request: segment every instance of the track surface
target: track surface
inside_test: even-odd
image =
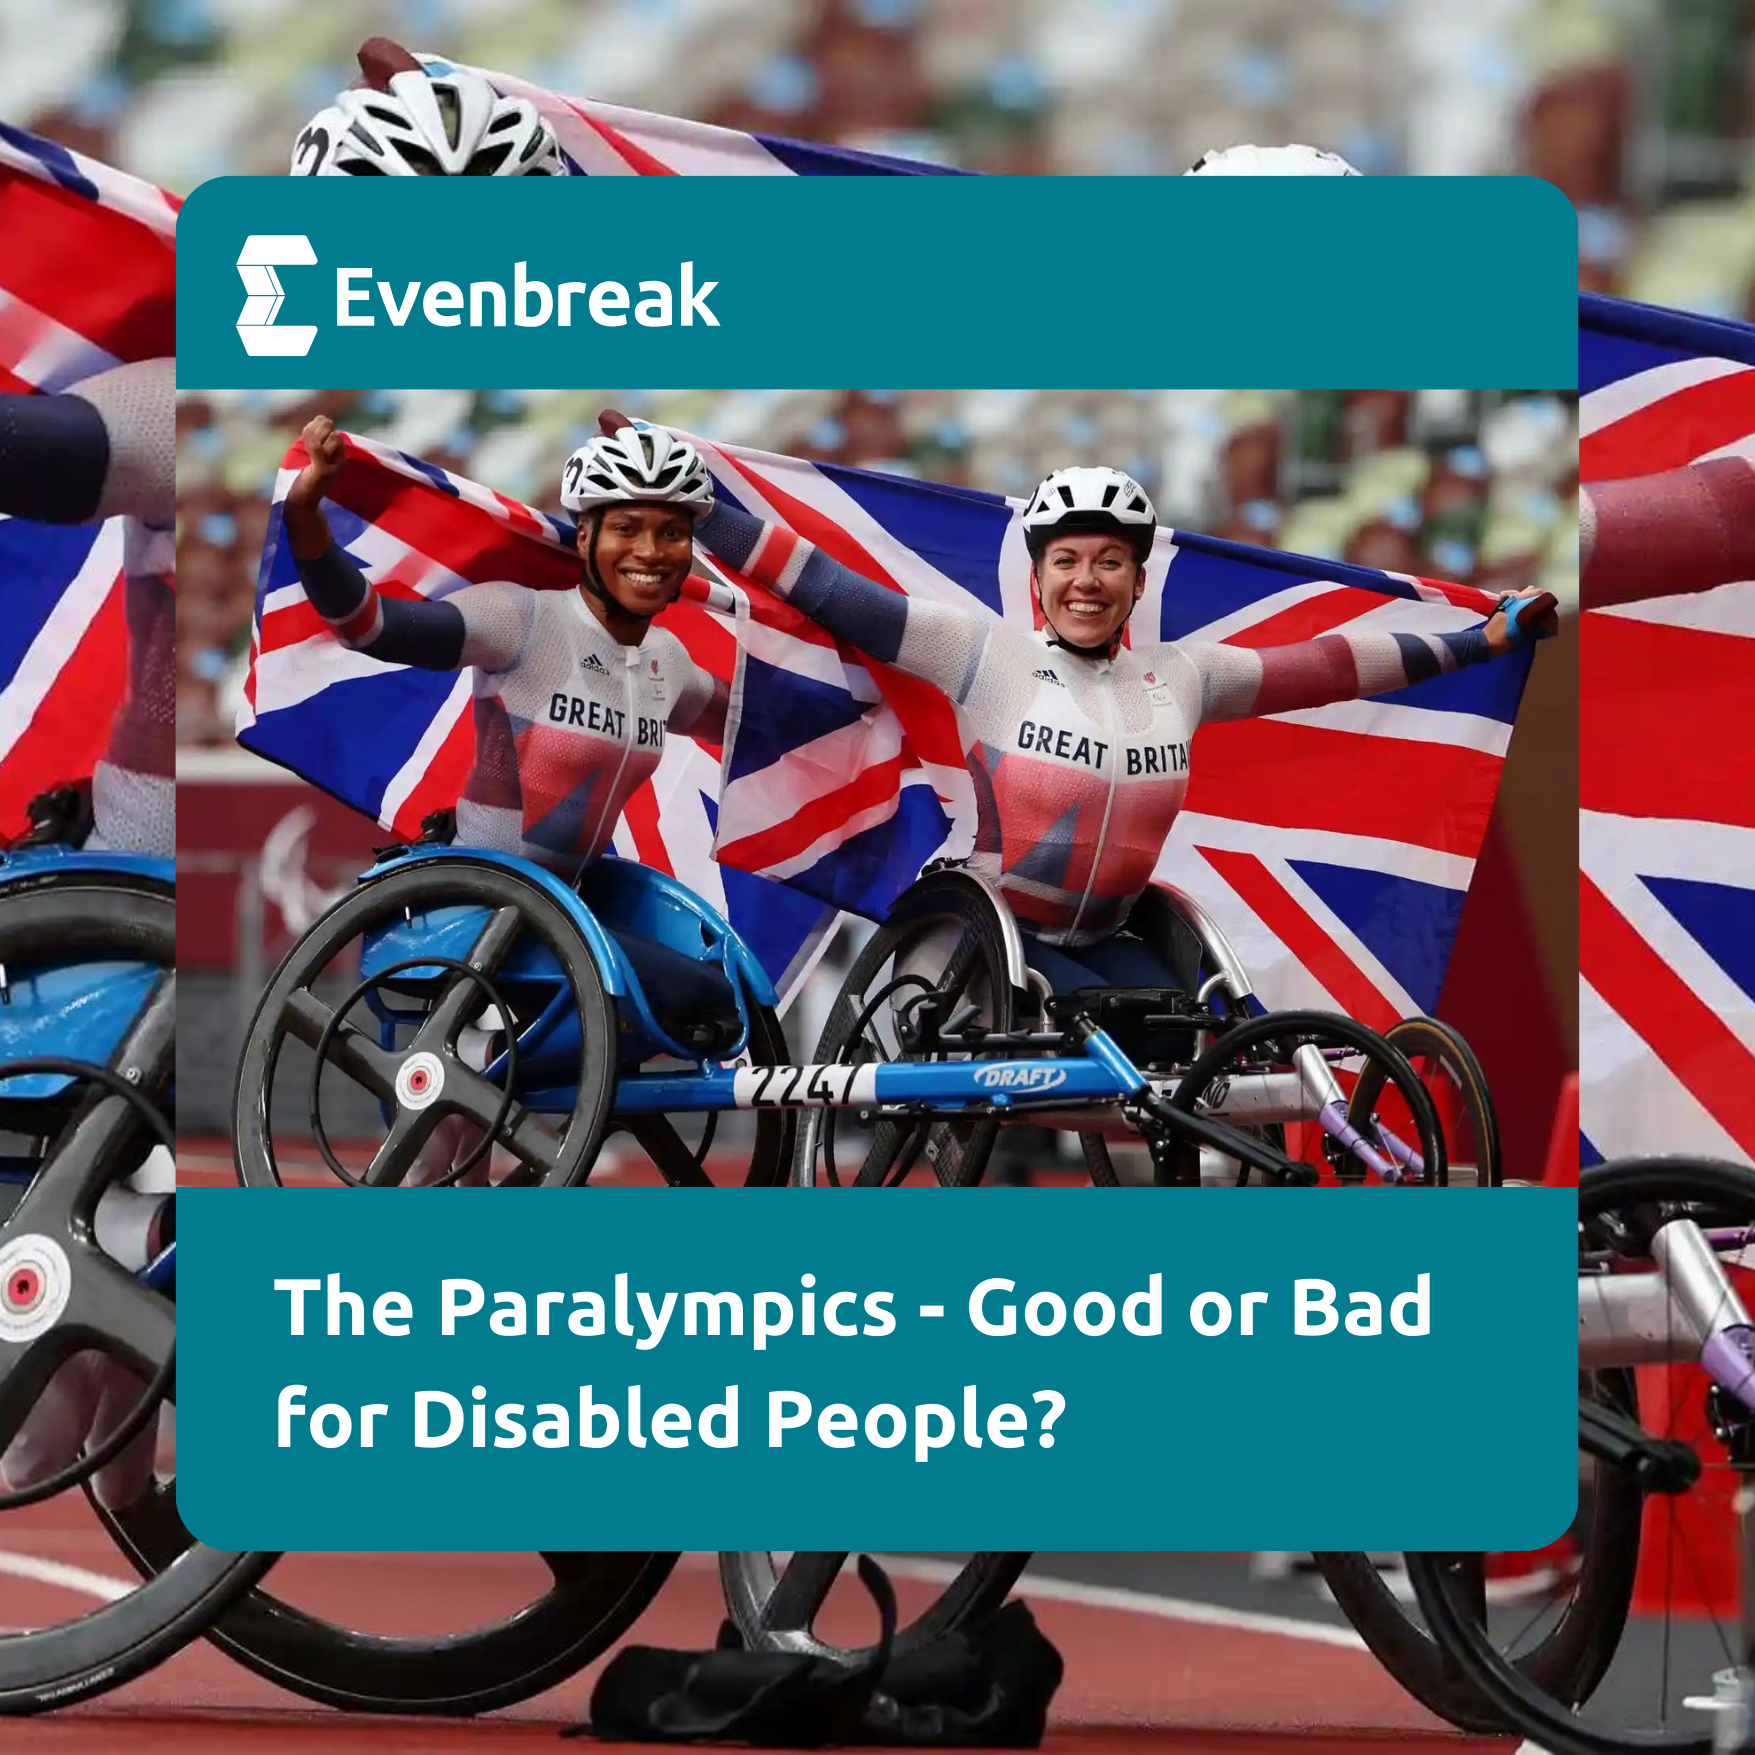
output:
[[[1019,1590],[1066,1661],[1066,1677],[1055,1702],[1047,1747],[1061,1755],[1119,1755],[1132,1750],[1221,1751],[1226,1755],[1291,1755],[1350,1755],[1354,1752],[1510,1750],[1512,1742],[1462,1738],[1403,1694],[1306,1579],[1265,1582],[1237,1555],[1120,1553],[1040,1555]],[[247,1749],[251,1755],[357,1749],[378,1754],[557,1746],[557,1731],[585,1717],[595,1669],[530,1702],[483,1719],[462,1722],[339,1715],[292,1698],[200,1642],[152,1674],[96,1701],[44,1719],[0,1721],[0,1744],[8,1753],[128,1750],[138,1755]],[[387,1634],[452,1630],[496,1618],[526,1598],[529,1556],[433,1553],[292,1555],[269,1576],[269,1587],[305,1608]],[[128,1586],[127,1568],[83,1505],[67,1499],[0,1520],[0,1624],[41,1624],[75,1614]],[[630,1637],[642,1643],[698,1649],[712,1644],[722,1613],[713,1556],[687,1555]],[[179,1146],[179,1180],[186,1186],[232,1184],[229,1141],[184,1141]],[[905,1615],[929,1597],[943,1561],[886,1557]],[[288,1179],[334,1184],[320,1166],[288,1159]]]
[[[1044,1555],[1021,1591],[1068,1664],[1055,1707],[1049,1747],[1069,1755],[1152,1748],[1288,1752],[1292,1736],[1317,1749],[1470,1747],[1406,1698],[1305,1585],[1270,1587],[1288,1614],[1237,1606],[1269,1593],[1234,1555]],[[346,1717],[296,1701],[199,1643],[156,1672],[102,1699],[49,1718],[4,1723],[6,1751],[159,1751],[372,1749],[386,1755],[412,1751],[552,1746],[558,1729],[585,1716],[592,1672],[505,1713],[467,1723]],[[386,1632],[467,1625],[515,1601],[526,1558],[500,1555],[360,1554],[293,1557],[269,1580],[300,1604]],[[3,1618],[40,1623],[75,1613],[125,1585],[124,1567],[83,1507],[50,1505],[0,1523],[0,1603],[30,1605]],[[688,1555],[634,1633],[641,1642],[698,1648],[711,1644],[721,1613],[712,1556]],[[890,1559],[905,1609],[930,1592],[935,1561]]]

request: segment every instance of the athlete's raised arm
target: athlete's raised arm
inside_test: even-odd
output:
[[[1487,660],[1554,631],[1556,602],[1551,594],[1529,589],[1510,596],[1485,623],[1452,633],[1428,634],[1381,631],[1338,632],[1299,642],[1256,648],[1206,642],[1180,642],[1163,648],[1167,667],[1178,652],[1193,664],[1200,682],[1199,722],[1234,720],[1312,708],[1389,692]]]
[[[893,590],[840,563],[778,521],[763,521],[717,498],[695,528],[697,543],[729,568],[765,586],[835,636],[874,658],[928,681],[959,702],[966,698],[990,635],[1002,626],[997,618]],[[608,410],[600,418],[605,429],[625,427],[625,417]]]
[[[163,528],[175,519],[175,412],[174,361],[159,359],[122,365],[92,377],[64,394],[0,394],[0,513],[60,525],[79,524],[123,514]]]
[[[288,544],[309,599],[344,644],[381,661],[446,672],[471,666],[490,672],[510,668],[524,653],[534,612],[533,593],[514,584],[471,585],[442,601],[409,600],[381,595],[356,563],[334,541],[321,504],[346,463],[346,443],[328,416],[318,415],[304,429],[303,438],[310,460],[286,495],[282,510]]]
[[[1755,580],[1755,464],[1743,457],[1726,457],[1642,477],[1593,483],[1580,490],[1580,594],[1583,608],[1602,608],[1656,597],[1701,591],[1725,584]]]

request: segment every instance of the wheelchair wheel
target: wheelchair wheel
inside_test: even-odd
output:
[[[1395,1090],[1412,1136],[1365,1129],[1367,1143],[1389,1157],[1412,1154],[1413,1165],[1403,1167],[1406,1183],[1423,1186],[1442,1185],[1448,1179],[1443,1136],[1431,1097],[1405,1056],[1380,1035],[1344,1016],[1319,1012],[1281,1012],[1241,1020],[1223,1033],[1188,1066],[1169,1099],[1170,1107],[1186,1113],[1202,1112],[1220,1121],[1263,1124],[1269,1115],[1283,1130],[1283,1150],[1307,1166],[1311,1181],[1363,1182],[1367,1171],[1359,1157],[1339,1150],[1323,1118],[1325,1103],[1311,1087],[1314,1079],[1326,1079],[1334,1093],[1370,1073]],[[1203,1156],[1199,1178],[1241,1187],[1250,1178],[1247,1168],[1228,1158],[1216,1161]]]
[[[57,966],[88,962],[139,966],[141,978],[113,977],[109,987],[139,988],[144,1004],[107,1061],[110,1074],[137,1095],[131,1099],[64,1072],[50,1096],[7,1096],[5,1069],[46,1064],[14,1055],[8,1031],[0,1028],[0,1131],[20,1142],[28,1180],[0,1180],[1,1332],[11,1344],[0,1349],[0,1452],[11,1442],[47,1381],[75,1354],[94,1347],[154,1380],[167,1374],[175,1322],[169,1300],[136,1279],[97,1246],[91,1220],[103,1190],[135,1167],[154,1130],[143,1128],[139,1112],[167,1089],[174,1055],[174,903],[169,886],[122,874],[50,871],[7,886],[0,908],[0,961],[15,989],[53,957]],[[97,1696],[146,1672],[201,1634],[211,1620],[261,1576],[271,1557],[191,1545],[164,1574],[90,1611],[56,1623],[19,1628],[24,1593],[14,1593],[0,1642],[0,1713],[25,1715]],[[55,1269],[64,1306],[45,1325],[43,1264]],[[64,1474],[95,1467],[106,1444]],[[32,1545],[41,1540],[43,1525],[31,1522]],[[29,1046],[45,1041],[38,1019]],[[53,1040],[80,1042],[72,1030]],[[0,1495],[15,1504],[32,1495]]]
[[[722,1552],[719,1564],[728,1613],[746,1648],[852,1659],[865,1656],[871,1648],[846,1642],[872,1626],[872,1607],[862,1591],[837,1591],[849,1553],[773,1552]],[[964,1555],[944,1588],[914,1617],[898,1626],[893,1649],[899,1656],[993,1612],[1001,1606],[1032,1556],[1027,1552],[992,1552]]]
[[[816,1063],[874,1063],[916,1058],[899,1037],[900,1008],[913,996],[937,990],[945,1022],[964,1004],[976,1005],[980,1021],[993,1030],[1011,1029],[1014,1003],[1000,922],[984,899],[959,885],[926,879],[903,895],[887,922],[867,941],[847,974],[812,1057]],[[825,1109],[800,1130],[805,1157],[801,1180],[814,1180],[818,1142],[825,1178],[831,1185],[894,1186],[903,1182],[923,1157],[942,1186],[973,1186],[981,1180],[999,1128],[996,1119],[934,1120],[924,1117],[868,1117]],[[941,1052],[932,1059],[968,1058]]]
[[[716,1186],[710,1153],[717,1137],[717,1114],[708,1111],[705,1115],[669,1116],[654,1114],[612,1117],[610,1126],[624,1131],[670,1186]],[[777,1186],[787,1181],[797,1147],[798,1111],[761,1108],[753,1112],[753,1141],[735,1147],[736,1180],[749,1187]],[[789,1052],[775,1009],[760,1004],[745,990],[750,1027],[747,1048],[736,1064],[759,1067],[789,1064]]]
[[[234,1157],[241,1184],[272,1187],[309,1168],[313,1149],[338,1179],[374,1186],[403,1184],[419,1168],[422,1152],[447,1120],[474,1131],[473,1162],[490,1176],[495,1146],[513,1161],[496,1185],[572,1185],[589,1177],[607,1123],[615,1078],[617,1020],[590,951],[567,912],[540,888],[501,866],[445,860],[411,864],[363,884],[327,912],[283,959],[259,1001],[241,1055],[234,1098]],[[344,1149],[347,1165],[325,1141],[337,1124],[320,1120],[317,1106],[337,1084],[354,1108],[354,1130],[370,1138],[383,1111],[392,1117],[380,1143]],[[410,954],[362,982],[356,977],[366,943],[400,931]],[[457,935],[458,957],[440,959],[421,929]],[[312,1144],[291,1146],[301,1096]],[[544,1045],[558,1042],[559,1065],[531,1074]],[[540,1095],[516,1082],[519,1072],[550,1087]],[[375,1030],[349,1016],[364,1001]],[[471,1165],[465,1163],[436,1179],[455,1183]],[[496,1084],[489,1056],[507,1063]],[[344,1073],[319,1085],[316,1073]],[[473,1064],[461,1044],[474,1042]],[[577,1044],[566,1034],[576,1018]]]
[[[1704,1755],[1714,1747],[1742,1747],[1733,1730],[1739,1668],[1745,1663],[1754,1534],[1747,1500],[1755,1448],[1755,1415],[1693,1363],[1702,1356],[1692,1319],[1676,1314],[1668,1327],[1627,1323],[1629,1357],[1640,1360],[1635,1432],[1688,1466],[1645,1477],[1586,1432],[1581,1404],[1581,1444],[1597,1476],[1644,1503],[1643,1525],[1624,1551],[1628,1573],[1646,1550],[1631,1614],[1600,1629],[1606,1667],[1586,1699],[1576,1704],[1506,1658],[1471,1591],[1465,1556],[1410,1553],[1409,1570],[1423,1616],[1453,1667],[1489,1701],[1504,1723],[1558,1755],[1620,1755],[1624,1751],[1672,1750]],[[1607,1165],[1582,1172],[1578,1193],[1581,1276],[1608,1285],[1655,1272],[1665,1258],[1677,1262],[1671,1292],[1711,1287],[1700,1262],[1714,1256],[1734,1296],[1748,1306],[1755,1280],[1744,1263],[1755,1229],[1755,1173],[1740,1165],[1661,1157]],[[1742,1522],[1743,1566],[1726,1566],[1723,1524],[1734,1517]]]
[[[1456,1556],[1454,1577],[1486,1614],[1495,1645],[1537,1689],[1572,1708],[1588,1698],[1610,1664],[1632,1601],[1643,1501],[1624,1476],[1584,1471],[1578,1518],[1556,1550],[1541,1556],[1496,1558],[1518,1562],[1517,1570],[1500,1572],[1516,1588],[1505,1592],[1489,1581],[1487,1556]],[[1514,1728],[1492,1699],[1463,1674],[1435,1641],[1416,1605],[1398,1599],[1371,1558],[1363,1553],[1326,1552],[1313,1555],[1334,1599],[1374,1655],[1409,1694],[1465,1732],[1501,1736]],[[1632,1374],[1616,1370],[1582,1377],[1581,1393],[1629,1412],[1635,1404]]]
[[[1450,1186],[1499,1187],[1503,1180],[1497,1117],[1480,1063],[1462,1036],[1449,1025],[1427,1016],[1399,1021],[1384,1033],[1386,1040],[1406,1056],[1432,1096],[1445,1137]],[[1406,1128],[1410,1122],[1399,1100],[1388,1094],[1386,1077],[1377,1062],[1364,1069],[1349,1101],[1349,1121],[1365,1132],[1374,1114],[1394,1129]]]
[[[316,1556],[279,1556],[272,1594],[262,1587],[248,1591],[206,1630],[210,1640],[246,1668],[292,1693],[346,1711],[467,1716],[514,1704],[567,1680],[607,1650],[649,1605],[675,1565],[676,1553],[615,1552],[509,1556],[491,1609],[475,1627],[421,1637],[374,1632],[335,1622],[298,1605],[303,1572]],[[174,1481],[162,1481],[149,1496],[117,1514],[97,1510],[119,1547],[144,1578],[152,1579],[174,1571],[194,1545],[177,1512]]]

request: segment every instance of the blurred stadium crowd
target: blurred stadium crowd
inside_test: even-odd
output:
[[[1749,174],[1755,110],[1755,0],[1212,0],[56,0],[52,30],[42,0],[0,0],[0,117],[52,134],[181,192],[216,174],[283,172],[296,129],[356,74],[352,53],[364,36],[386,31],[412,47],[523,75],[566,92],[705,121],[912,155],[994,173],[1179,173],[1214,146],[1301,140],[1340,151],[1367,173],[1480,174],[1525,171],[1553,180],[1579,207],[1581,272],[1591,286],[1695,310],[1755,316],[1755,178]],[[1430,266],[1469,239],[1421,239],[1416,254]]]
[[[597,409],[610,405],[732,444],[872,467],[1022,496],[1053,466],[1105,462],[1125,467],[1152,491],[1163,519],[1177,526],[1334,559],[1510,589],[1537,582],[1568,598],[1576,591],[1576,412],[1572,397],[1541,393],[1438,391],[1171,392],[854,391],[470,391],[226,393],[184,397],[179,410],[178,728],[184,744],[227,743],[247,654],[252,597],[277,463],[314,412],[549,510],[557,510],[561,461],[594,429]]]

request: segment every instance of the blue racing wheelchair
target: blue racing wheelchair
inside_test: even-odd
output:
[[[155,1423],[174,1382],[174,1245],[158,1248],[139,1266],[113,1254],[99,1209],[106,1195],[135,1173],[154,1146],[173,1149],[169,1117],[175,1053],[174,889],[171,861],[80,851],[83,796],[67,787],[32,803],[32,833],[0,857],[0,1452],[17,1436],[58,1371],[93,1353],[122,1366],[141,1390],[133,1405],[83,1456],[18,1490],[0,1489],[0,1514],[83,1488]],[[195,1637],[262,1574],[272,1557],[215,1551],[184,1536],[179,1548],[136,1589],[66,1621],[12,1627],[0,1635],[0,1713],[32,1712],[90,1697],[139,1675]]]
[[[621,1102],[620,1094],[647,1066],[669,1066],[683,1083],[726,1070],[781,1068],[787,1057],[772,985],[752,953],[721,918],[674,879],[629,861],[600,858],[573,885],[514,855],[448,845],[441,821],[424,841],[387,850],[289,952],[265,989],[246,1037],[236,1083],[234,1140],[237,1175],[244,1185],[274,1185],[311,1168],[364,1187],[492,1181],[496,1186],[575,1185],[590,1177],[607,1134],[621,1130],[670,1186],[783,1183],[793,1154],[794,1116],[769,1107],[736,1152],[714,1155],[717,1113],[703,1106],[698,1127],[649,1104]],[[351,1116],[351,1139],[340,1143],[326,1104]]]
[[[859,977],[876,950],[887,974],[856,1003],[844,992],[814,1064],[790,1064],[767,977],[728,924],[674,880],[630,861],[600,859],[572,885],[514,856],[448,845],[439,822],[428,840],[389,850],[289,953],[267,986],[243,1045],[234,1104],[235,1161],[240,1182],[270,1186],[318,1165],[348,1185],[573,1185],[590,1177],[607,1134],[624,1131],[671,1186],[809,1181],[799,1168],[840,1122],[873,1135],[858,1182],[898,1181],[929,1146],[942,1181],[974,1181],[991,1134],[1003,1121],[1116,1116],[1148,1145],[1159,1182],[1199,1181],[1208,1155],[1234,1165],[1233,1177],[1286,1184],[1317,1180],[1283,1122],[1303,1118],[1362,1175],[1432,1184],[1447,1180],[1445,1141],[1430,1094],[1400,1049],[1351,1020],[1312,1013],[1260,1014],[1240,977],[1231,976],[1232,1010],[1210,981],[1180,995],[1104,989],[1051,997],[1019,1028],[1028,981],[1014,925],[971,873],[942,871],[914,886],[854,968]],[[727,1160],[709,1157],[719,1115],[750,1111],[755,1139]],[[1147,1076],[1162,1040],[1181,1047],[1211,1037],[1186,1078]],[[356,1105],[347,1148],[337,1148],[324,1077],[333,1070],[339,1101]],[[1302,1081],[1297,1094],[1262,1073],[1278,1066]],[[1220,1082],[1231,1095],[1222,1106],[1196,1100]],[[797,1114],[815,1115],[800,1159]],[[1349,1062],[1350,1102],[1333,1067]]]

